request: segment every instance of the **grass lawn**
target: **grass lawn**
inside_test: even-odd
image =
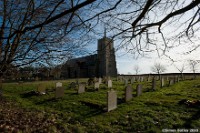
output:
[[[20,84],[14,83],[3,83],[4,100],[0,105],[0,132],[5,130],[6,131],[14,130],[17,132],[89,132],[145,132],[162,132],[162,129],[197,129],[200,133],[200,108],[199,104],[194,106],[181,103],[184,99],[192,101],[196,100],[200,100],[200,79],[195,80],[190,80],[182,81],[171,86],[166,86],[162,88],[159,87],[160,85],[158,81],[156,91],[151,91],[151,82],[140,82],[143,86],[143,92],[141,96],[136,97],[136,85],[139,83],[133,83],[133,99],[125,104],[124,100],[125,88],[123,82],[113,81],[113,89],[117,91],[118,99],[118,105],[117,109],[110,112],[105,112],[107,97],[107,92],[108,90],[106,85],[100,85],[99,91],[92,91],[91,86],[88,92],[77,94],[77,90],[74,88],[69,89],[69,85],[72,80],[65,80],[61,81],[65,89],[65,96],[59,99],[55,99],[55,92],[51,92],[47,95],[22,95],[26,92],[37,89],[38,84],[42,84],[49,89],[54,88],[57,81],[53,81],[33,82]],[[86,81],[86,79],[82,79],[82,81]],[[13,123],[14,121],[18,122]]]

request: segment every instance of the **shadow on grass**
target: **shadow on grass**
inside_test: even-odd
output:
[[[38,105],[50,102],[56,102],[61,98],[57,98],[53,97],[53,98],[46,99],[42,101],[36,103],[36,105]]]
[[[192,126],[192,122],[195,120],[199,120],[200,118],[200,107],[194,107],[199,110],[194,114],[192,115],[193,116],[188,119],[185,119],[184,127],[187,128],[197,128]]]
[[[100,105],[96,103],[93,103],[85,101],[80,101],[81,103],[87,106],[91,109],[88,113],[86,113],[80,117],[84,119],[85,118],[92,117],[98,115],[99,115],[106,112],[105,107],[104,105],[100,104]]]

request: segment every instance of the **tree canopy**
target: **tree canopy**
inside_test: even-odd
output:
[[[113,39],[120,39],[120,43],[116,50],[123,48],[127,49],[128,52],[141,54],[156,51],[160,54],[165,54],[170,48],[184,43],[189,41],[192,42],[200,39],[196,36],[199,32],[199,20],[200,0],[184,0],[180,1],[174,0],[106,0],[53,0],[0,0],[0,6],[2,7],[0,10],[0,72],[4,72],[8,69],[10,64],[13,66],[20,66],[36,62],[43,62],[48,63],[54,59],[71,57],[75,51],[76,52],[82,49],[87,42],[85,38],[90,41],[92,39],[88,36],[92,34],[98,35],[103,31],[98,32],[98,28],[102,23],[106,25],[108,32]],[[189,53],[198,48],[200,46],[195,44]]]

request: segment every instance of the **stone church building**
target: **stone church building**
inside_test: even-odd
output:
[[[115,53],[113,45],[113,40],[105,36],[107,35],[104,32],[104,36],[103,38],[98,40],[97,49],[98,47],[97,54],[91,55],[84,57],[72,59],[68,61],[64,64],[62,68],[61,77],[66,78],[77,78],[96,77],[103,77],[107,76],[116,77],[117,75],[116,61],[115,57]]]

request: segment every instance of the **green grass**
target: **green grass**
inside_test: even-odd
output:
[[[157,84],[157,91],[151,91],[151,82],[142,82],[143,88],[143,93],[140,97],[136,97],[136,83],[132,84],[133,90],[133,99],[126,103],[119,104],[116,110],[109,112],[105,112],[106,105],[107,89],[106,85],[101,85],[99,91],[90,91],[78,95],[76,89],[68,89],[70,82],[75,80],[69,80],[61,81],[66,89],[65,90],[65,96],[60,99],[54,99],[55,95],[53,91],[48,95],[24,97],[20,95],[27,91],[33,90],[37,90],[38,84],[44,84],[48,89],[54,88],[56,81],[52,81],[24,83],[20,85],[13,83],[4,83],[3,86],[4,96],[9,100],[16,102],[21,108],[44,111],[48,113],[51,118],[51,114],[55,114],[57,123],[59,123],[66,131],[81,132],[152,132],[161,132],[162,129],[193,128],[200,128],[200,107],[188,107],[185,105],[178,104],[180,100],[186,99],[191,100],[200,100],[200,80],[181,81],[169,87],[167,85],[161,89],[158,81]],[[123,99],[125,87],[122,82],[113,81],[113,87],[117,92],[119,99]],[[87,81],[87,79],[81,79],[81,81]]]

